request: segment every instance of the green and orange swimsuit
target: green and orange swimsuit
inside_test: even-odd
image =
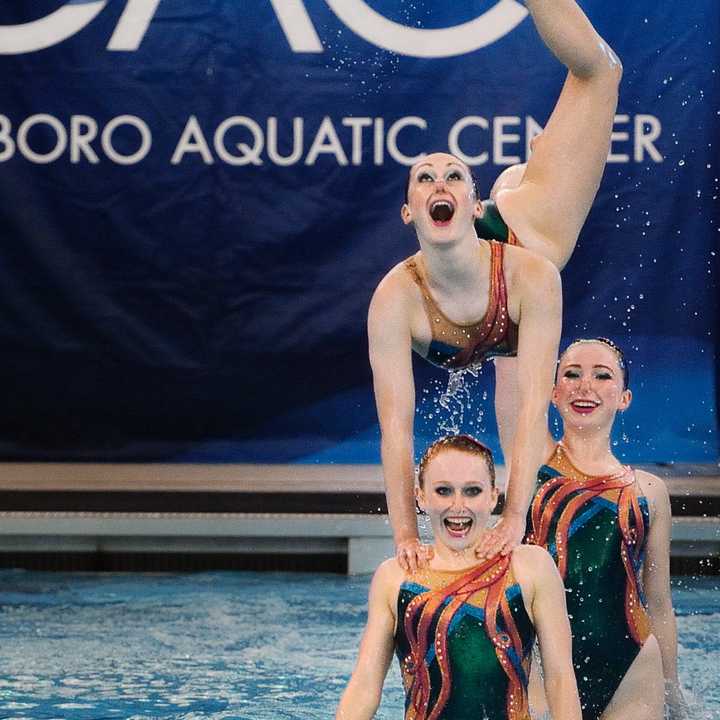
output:
[[[650,633],[650,624],[641,588],[641,569],[650,520],[647,500],[641,493],[633,470],[626,467],[611,476],[587,476],[572,464],[562,446],[558,443],[551,458],[538,472],[538,488],[530,509],[528,542],[545,547],[555,559],[566,588],[566,597],[573,638],[573,660],[584,720],[595,720],[605,710],[622,680]]]
[[[510,557],[497,556],[467,571],[423,571],[422,575],[409,577],[401,586],[397,601],[398,615],[395,645],[406,693],[405,720],[529,720],[527,690],[531,653],[536,633],[524,606],[520,587],[514,580],[510,566]]]

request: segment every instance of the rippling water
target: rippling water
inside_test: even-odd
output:
[[[174,718],[187,719],[308,720],[332,717],[339,696],[351,671],[365,618],[368,580],[325,575],[246,573],[211,573],[190,575],[104,574],[54,574],[0,571],[0,718],[97,719],[107,718],[140,719]],[[693,719],[720,719],[720,693],[716,676],[720,661],[720,592],[715,579],[699,579],[674,585],[681,645],[679,655],[681,678],[694,706]],[[393,665],[386,684],[382,708],[376,717],[385,720],[402,718],[402,691],[397,667]]]

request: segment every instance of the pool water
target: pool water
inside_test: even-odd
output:
[[[352,578],[322,575],[223,572],[187,575],[107,574],[53,574],[3,570],[0,574],[0,713],[2,719],[53,718],[154,720],[158,718],[186,719],[306,720],[331,718],[352,668],[365,618],[368,577]],[[675,579],[673,593],[678,618],[680,675],[696,720],[720,719],[720,688],[717,680],[720,663],[720,580],[715,578]],[[397,666],[393,662],[377,719],[396,720],[402,717],[403,695]]]

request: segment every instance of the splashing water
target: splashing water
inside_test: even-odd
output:
[[[461,370],[451,371],[448,377],[447,385],[440,395],[436,397],[437,429],[439,435],[450,434],[454,435],[467,431],[478,433],[484,432],[483,421],[485,410],[483,404],[487,399],[487,391],[477,392],[481,369],[470,367]],[[481,398],[482,402],[477,402],[477,397]],[[475,406],[476,411],[472,413]]]

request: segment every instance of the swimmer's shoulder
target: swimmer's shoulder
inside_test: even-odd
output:
[[[519,545],[512,551],[511,566],[514,577],[521,586],[524,596],[529,600],[533,597],[536,590],[549,582],[554,583],[559,581],[559,574],[555,563],[551,555],[542,547],[535,545]]]
[[[549,259],[520,245],[503,244],[503,257],[506,274],[509,272],[516,272],[520,268],[522,273],[530,272],[537,275],[559,275],[557,268]]]
[[[380,564],[376,570],[371,583],[371,593],[375,593],[377,597],[382,598],[386,602],[393,612],[396,604],[400,587],[402,583],[406,578],[406,574],[399,564],[396,558],[392,557],[387,559]]]
[[[513,549],[511,559],[511,565],[514,575],[518,573],[532,575],[539,567],[539,572],[543,572],[547,570],[550,565],[555,566],[553,559],[546,549],[538,545],[526,544],[521,544]]]
[[[420,251],[399,262],[388,271],[377,286],[376,293],[379,291],[398,291],[405,290],[412,287],[416,284],[414,279],[412,270],[410,266],[414,263],[419,263]]]
[[[542,288],[548,290],[556,286],[560,287],[561,283],[559,270],[550,260],[539,254],[518,246],[504,245],[504,272],[506,280],[510,289],[537,291]]]
[[[645,470],[639,469],[633,469],[636,479],[642,490],[648,489],[652,492],[662,492],[667,493],[667,487],[665,481],[658,476]]]
[[[419,255],[415,254],[398,263],[386,273],[374,291],[370,305],[370,313],[386,312],[401,313],[409,313],[417,304],[421,296],[416,282],[413,277],[411,269],[407,265],[408,261],[416,260]]]
[[[646,497],[649,503],[651,511],[651,522],[658,512],[669,518],[671,510],[669,493],[665,482],[662,478],[652,473],[635,468],[634,472],[639,487],[640,493]]]
[[[375,575],[388,580],[392,579],[393,580],[398,577],[404,578],[405,572],[401,567],[396,557],[390,557],[383,561],[376,570]]]
[[[559,297],[561,290],[561,282],[559,272],[554,264],[544,257],[522,247],[507,245],[503,245],[503,272],[508,292],[508,306],[512,320],[518,322],[521,315],[521,309],[526,302],[541,302],[545,306],[546,299],[552,297]]]

